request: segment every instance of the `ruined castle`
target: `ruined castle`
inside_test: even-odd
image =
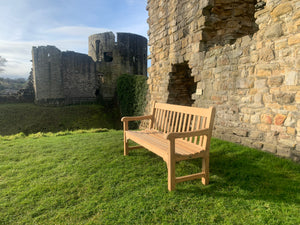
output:
[[[138,35],[127,33],[117,33],[117,40],[113,32],[109,32],[91,35],[89,38],[88,55],[69,51],[63,52],[54,46],[41,46],[32,48],[33,83],[35,94],[35,101],[37,104],[54,105],[61,105],[74,104],[88,102],[94,102],[98,98],[108,101],[113,99],[115,95],[116,83],[118,77],[123,74],[147,75],[147,38]]]
[[[273,153],[280,156],[289,157],[296,161],[300,161],[300,0],[152,0],[148,0],[147,8],[149,15],[148,19],[151,66],[148,70],[149,99],[146,111],[148,114],[154,101],[201,107],[216,106],[217,112],[215,122],[214,137],[238,143]]]

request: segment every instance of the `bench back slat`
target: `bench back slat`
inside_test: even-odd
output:
[[[214,117],[214,108],[200,108],[184,106],[168,104],[164,103],[155,103],[153,110],[153,119],[151,124],[149,128],[157,130],[164,133],[173,132],[181,132],[192,131],[206,128],[210,128],[212,131],[211,123],[212,125],[212,117]],[[207,140],[207,136],[200,136],[199,137],[189,138],[182,139],[193,144],[202,146],[206,146]]]

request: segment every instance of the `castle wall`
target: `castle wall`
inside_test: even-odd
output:
[[[62,54],[60,50],[53,46],[42,46],[40,47],[33,47],[32,51],[33,59],[32,63],[33,65],[33,72],[35,95],[35,101],[40,102],[38,101],[43,101],[47,99],[64,99],[63,84],[63,78],[62,74],[61,67]]]
[[[107,32],[105,33],[90,35],[89,40],[89,56],[91,56],[96,63],[96,67],[97,73],[100,79],[100,85],[99,90],[102,97],[107,100],[112,99],[115,95],[116,82],[118,77],[123,74],[128,74],[147,75],[147,39],[141,36],[133,34],[127,33],[117,33],[117,40],[112,32]]]
[[[217,110],[214,133],[215,137],[253,147],[295,160],[300,160],[300,30],[300,3],[296,0],[287,1],[283,0],[254,1],[222,0],[191,1],[185,0],[160,1],[148,0],[149,24],[149,38],[151,65],[149,69],[149,102],[147,108],[148,113],[154,101],[165,102],[201,107],[216,106]],[[193,89],[189,101],[180,100],[173,92],[181,88],[174,88],[174,82],[184,89],[186,83],[184,79],[178,79],[184,72],[175,72],[186,65],[196,89],[192,84],[185,89]]]
[[[35,102],[39,104],[54,105],[74,104],[85,102],[94,102],[99,95],[105,100],[111,101],[115,96],[117,78],[123,74],[147,75],[147,39],[138,35],[127,33],[117,33],[117,42],[115,36],[112,32],[107,32],[89,36],[89,55],[82,54],[68,51],[62,52],[54,46],[45,46],[33,47],[32,52],[33,76],[35,95]]]
[[[62,52],[62,69],[64,88],[64,96],[66,104],[71,104],[85,102],[92,102],[96,100],[96,95],[97,83],[95,71],[95,64],[93,60],[88,55],[72,52]]]
[[[33,47],[32,53],[33,57],[33,75],[35,94],[35,102],[39,104],[48,104],[53,105],[70,104],[95,101],[96,99],[96,84],[95,65],[92,59],[88,56],[83,54],[72,52],[62,52],[54,46],[41,46],[39,47]]]

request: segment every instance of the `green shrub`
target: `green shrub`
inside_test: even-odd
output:
[[[119,77],[117,81],[117,93],[120,110],[122,116],[138,116],[143,114],[146,105],[147,85],[147,78],[146,76],[138,75],[132,75],[124,74]],[[130,124],[130,128],[137,128],[139,124],[137,121],[136,123],[134,123]]]

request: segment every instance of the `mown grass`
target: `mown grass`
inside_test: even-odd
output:
[[[103,106],[96,104],[76,105],[60,107],[45,107],[32,104],[0,104],[0,135],[11,135],[23,132],[24,134],[28,134],[40,132],[57,132],[67,130],[87,129],[94,128],[99,128],[120,129],[121,123],[117,112],[113,110],[106,110]]]
[[[0,138],[0,224],[300,224],[300,165],[285,159],[277,158],[272,155],[242,146],[214,139],[211,146],[210,181],[209,186],[203,186],[200,180],[185,182],[177,185],[177,190],[173,192],[167,192],[167,171],[165,161],[144,149],[132,151],[128,157],[123,157],[123,148],[122,131],[95,129],[97,130],[53,133],[41,133],[25,136],[24,134]],[[177,163],[177,176],[201,170],[201,159]]]

